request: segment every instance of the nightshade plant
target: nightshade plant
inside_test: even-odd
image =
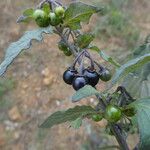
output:
[[[49,116],[40,126],[42,128],[51,128],[52,126],[66,122],[70,122],[72,127],[79,128],[82,124],[82,120],[86,118],[91,119],[96,122],[106,119],[108,123],[105,129],[109,130],[109,134],[115,136],[118,142],[120,149],[125,150],[130,150],[126,140],[131,128],[134,128],[133,118],[137,120],[140,137],[140,142],[135,146],[134,150],[140,149],[143,150],[150,150],[150,96],[148,92],[141,98],[130,94],[123,85],[128,85],[131,80],[134,81],[135,74],[142,84],[145,82],[149,83],[150,65],[150,41],[148,37],[143,45],[133,53],[133,59],[122,65],[116,62],[114,59],[107,55],[96,46],[91,43],[94,39],[94,35],[90,33],[82,33],[81,31],[83,23],[88,23],[91,17],[95,13],[103,13],[104,9],[103,7],[100,8],[80,2],[72,2],[67,6],[63,6],[63,4],[58,1],[52,0],[44,0],[34,9],[31,8],[24,11],[22,16],[18,19],[17,23],[24,22],[35,21],[40,28],[35,30],[26,32],[17,42],[11,44],[6,51],[4,60],[0,66],[0,75],[2,76],[5,72],[7,68],[18,55],[22,51],[30,48],[32,40],[42,41],[43,37],[42,33],[51,34],[56,34],[60,36],[60,41],[58,41],[58,48],[67,56],[73,55],[75,58],[69,68],[64,72],[63,77],[64,82],[74,88],[76,92],[72,97],[72,102],[78,102],[82,99],[94,95],[96,96],[98,103],[96,107],[84,105],[80,106],[76,106],[65,111],[58,111]],[[100,55],[105,61],[111,64],[116,68],[116,71],[112,78],[110,70],[92,58],[90,50],[94,51]],[[99,83],[108,81],[111,80],[112,86],[101,93],[96,89],[96,85]],[[114,91],[112,87],[123,78],[126,80]],[[148,83],[146,90],[150,90],[150,86]],[[132,82],[131,88],[133,88],[135,83]],[[85,65],[85,60],[89,63]],[[132,79],[128,80],[128,78]]]

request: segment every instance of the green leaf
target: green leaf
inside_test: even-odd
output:
[[[24,14],[22,15],[17,19],[17,23],[24,22],[28,22],[32,20],[33,18],[34,9],[30,8],[26,10],[22,13]]]
[[[81,127],[82,123],[82,118],[80,118],[82,117],[78,118],[75,120],[71,122],[71,127],[73,127],[75,129],[79,129]]]
[[[23,13],[23,15],[28,17],[33,15],[34,11],[34,9],[32,8],[28,8],[30,9],[26,9]]]
[[[109,56],[101,50],[96,46],[90,46],[89,49],[93,50],[99,53],[100,56],[106,61],[112,64],[116,67],[120,67],[120,64],[113,59],[113,58]]]
[[[113,78],[112,83],[114,84],[120,79],[124,77],[128,74],[132,72],[141,67],[147,63],[150,62],[150,53],[148,54],[146,54],[140,57],[133,59],[129,61],[125,64],[123,65],[119,68],[117,70]]]
[[[141,82],[142,82],[136,74],[129,74],[128,76],[124,78],[124,80],[122,84],[127,90],[128,91],[129,91],[131,96],[138,98],[140,97],[140,89],[142,86],[141,87]]]
[[[137,111],[138,127],[139,127],[140,137],[140,150],[149,150],[150,146],[150,129],[149,131],[150,123],[150,97],[148,98],[140,99],[131,104],[130,107],[134,107]]]
[[[47,118],[40,126],[42,128],[51,128],[52,126],[67,122],[69,121],[70,122],[77,120],[77,118],[86,117],[86,116],[91,114],[94,113],[95,113],[95,111],[91,106],[87,106],[83,105],[84,106],[76,106],[73,108],[71,108],[65,111],[59,111],[54,113]]]
[[[105,54],[107,53],[105,53],[101,50],[99,53],[102,58],[106,61],[112,64],[116,67],[120,67],[120,64],[116,62],[113,58],[107,55]]]
[[[48,3],[44,3],[42,7],[42,10],[47,14],[51,13],[50,12],[50,5]]]
[[[88,47],[90,43],[94,40],[94,35],[90,33],[85,33],[87,34],[80,35],[78,36],[76,41],[77,45],[81,48],[84,48]]]
[[[141,86],[140,84],[141,88],[140,95],[141,98],[150,97],[150,79],[148,80],[142,81]]]
[[[44,33],[48,34],[52,33],[52,29],[49,27],[47,28],[41,28],[31,31],[26,32],[18,41],[11,44],[7,49],[5,55],[5,57],[3,61],[0,65],[0,76],[3,75],[7,68],[19,54],[22,51],[30,48],[32,44],[32,40],[42,41],[43,40],[43,36],[42,33]]]
[[[101,9],[103,8],[99,9],[97,7],[85,4],[81,2],[74,2],[76,3],[71,3],[65,12],[65,16],[63,22],[64,20],[64,24],[62,24],[66,27],[70,27],[73,30],[79,29],[81,28],[80,23],[83,22],[88,22],[90,18],[92,15],[93,14],[97,12],[103,10]]]
[[[85,86],[76,92],[72,97],[72,102],[77,102],[82,99],[93,95],[99,94],[99,93],[96,89],[89,85],[87,85]]]
[[[122,85],[129,91],[130,91],[130,93],[133,97],[140,98],[149,97],[150,95],[150,63],[145,64],[144,66],[128,75],[127,76],[124,80]],[[135,48],[135,49],[132,55],[132,59],[134,59],[149,53],[150,51],[150,36],[148,36],[143,44],[142,43],[139,47]]]

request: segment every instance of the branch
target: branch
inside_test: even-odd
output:
[[[111,128],[114,133],[115,136],[120,146],[121,150],[129,150],[129,148],[125,139],[121,133],[117,126],[117,124],[111,124]],[[55,33],[59,35],[69,48],[75,57],[77,57],[79,53],[75,50],[74,45],[70,44],[70,43],[65,37],[63,34],[63,32],[60,28],[56,28],[56,29]],[[99,101],[99,105],[103,111],[105,111],[107,104],[105,104],[105,103],[101,97],[100,95],[96,95],[96,96]]]
[[[116,124],[111,124],[111,128],[120,146],[121,150],[129,150],[129,148],[125,139],[118,128]]]
[[[73,45],[69,43],[69,42],[63,34],[59,29],[60,28],[56,28],[56,31],[53,31],[60,36],[63,41],[68,47],[71,51],[74,56],[76,57],[77,55],[77,53]]]

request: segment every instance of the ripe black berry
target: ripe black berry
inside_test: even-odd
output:
[[[77,77],[75,77],[72,83],[73,88],[77,91],[78,90],[85,86],[88,82],[89,81],[85,78],[87,77],[79,76]]]
[[[101,71],[100,74],[100,78],[101,80],[106,82],[110,80],[111,78],[111,74],[109,70],[107,69],[105,69]]]
[[[76,74],[77,74],[77,71],[73,69],[69,69],[71,68],[68,69],[64,72],[63,77],[64,82],[68,84],[72,84],[73,80],[74,79]]]
[[[84,72],[85,77],[86,76],[88,80],[88,84],[94,87],[95,85],[96,87],[96,83],[97,84],[99,80],[99,76],[97,72],[89,69],[85,69]]]

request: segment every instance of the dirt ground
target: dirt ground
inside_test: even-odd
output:
[[[59,39],[56,35],[48,36],[46,34],[44,41],[40,44],[33,42],[33,47],[29,50],[23,52],[13,63],[9,68],[5,76],[2,80],[8,79],[12,79],[14,88],[6,92],[3,98],[5,100],[4,107],[0,107],[0,150],[77,150],[84,149],[83,146],[89,139],[91,143],[106,143],[109,139],[110,143],[115,143],[114,139],[101,134],[96,135],[95,130],[96,128],[100,132],[104,130],[99,128],[105,126],[105,121],[95,125],[90,121],[85,120],[82,127],[78,130],[69,128],[69,124],[65,124],[55,127],[50,130],[40,130],[38,126],[48,115],[55,111],[75,106],[70,100],[72,93],[74,93],[73,89],[65,84],[62,79],[62,74],[72,61],[73,58],[67,58],[57,49],[57,42]],[[0,50],[0,61],[3,58],[5,50],[11,42],[16,41],[27,29],[34,29],[35,25],[16,24],[16,20],[17,18],[25,8],[34,6],[37,2],[37,0],[7,0],[3,1],[1,0],[0,3]],[[134,16],[134,21],[139,27],[141,32],[140,37],[140,42],[147,35],[150,29],[150,16],[140,17],[150,13],[150,5],[149,0],[134,0],[132,7],[132,12]],[[94,41],[102,48],[109,47],[113,49],[120,46],[121,41],[114,39],[110,39],[104,43],[100,42],[98,39]],[[130,146],[133,147],[138,137],[135,135],[130,138]],[[103,90],[105,86],[102,82],[98,87],[98,89]],[[92,24],[85,30],[91,30],[95,26]],[[93,97],[85,103],[93,104]],[[94,138],[98,136],[99,140]],[[89,150],[95,149],[93,147]],[[103,61],[100,58],[99,61]],[[95,18],[93,18],[94,22]],[[80,104],[85,102],[81,102]]]

